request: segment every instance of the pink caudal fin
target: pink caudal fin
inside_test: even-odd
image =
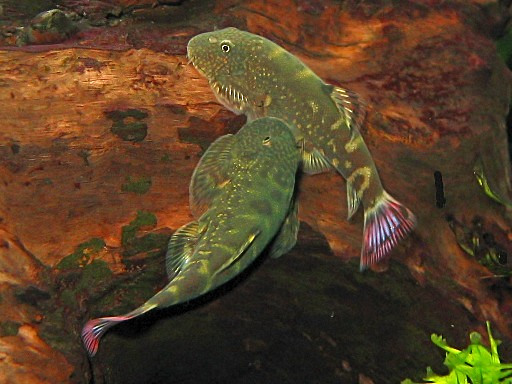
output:
[[[364,270],[370,265],[375,264],[388,254],[394,246],[410,232],[411,232],[417,222],[412,212],[384,191],[382,196],[373,207],[365,211],[364,218],[364,230],[360,269]]]
[[[81,334],[84,345],[88,352],[91,357],[92,357],[97,353],[99,346],[100,339],[107,330],[114,325],[132,318],[127,316],[118,316],[116,317],[106,317],[89,320],[85,325],[82,330]]]

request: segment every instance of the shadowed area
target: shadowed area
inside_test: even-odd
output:
[[[463,307],[430,287],[421,287],[403,266],[393,263],[386,274],[377,274],[371,271],[360,273],[357,259],[347,263],[339,260],[331,252],[325,239],[303,222],[297,247],[288,254],[276,260],[265,260],[240,279],[193,303],[153,313],[119,327],[106,336],[95,362],[97,374],[109,383],[167,382],[172,383],[257,383],[276,382],[291,383],[302,382],[321,383],[356,382],[360,373],[377,382],[398,382],[408,376],[417,376],[428,363],[439,368],[443,355],[430,344],[430,333],[437,332],[462,345],[467,339],[466,329],[476,325]]]

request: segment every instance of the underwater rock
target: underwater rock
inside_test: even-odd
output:
[[[95,383],[126,383],[157,382],[206,384],[211,382],[234,383],[246,382],[261,383],[295,382],[320,383],[355,383],[361,375],[375,383],[398,383],[409,374],[416,376],[423,374],[423,364],[439,365],[439,352],[427,347],[431,330],[446,332],[458,343],[464,343],[467,336],[463,330],[475,326],[474,319],[469,319],[463,306],[442,295],[435,289],[418,285],[405,266],[394,263],[386,275],[373,272],[359,274],[357,258],[347,263],[334,256],[325,238],[305,223],[301,223],[297,247],[279,259],[264,258],[244,276],[208,295],[190,303],[152,313],[119,326],[104,337],[101,349],[93,361]],[[103,313],[97,306],[94,313]]]
[[[39,336],[36,328],[27,324],[19,327],[16,334],[8,337],[0,336],[0,354],[2,369],[0,369],[0,382],[8,384],[13,383],[25,383],[30,384],[35,383],[39,384],[64,383],[70,382],[70,377],[73,371],[73,367],[68,363],[63,355],[52,348],[43,340]]]
[[[286,0],[279,2],[248,0],[215,1],[189,0],[178,6],[150,7],[155,1],[120,0],[115,2],[71,1],[65,10],[97,19],[99,27],[79,32],[53,50],[47,46],[11,48],[0,53],[0,112],[4,112],[0,135],[0,327],[0,382],[90,382],[93,372],[98,383],[106,376],[119,382],[142,365],[169,365],[181,382],[202,371],[235,383],[237,379],[219,368],[232,361],[232,372],[254,375],[254,382],[285,378],[281,363],[297,381],[316,380],[315,369],[304,369],[303,350],[314,365],[325,367],[327,381],[355,382],[360,374],[375,382],[386,382],[386,371],[404,369],[402,377],[422,375],[424,367],[441,359],[419,359],[431,332],[446,334],[463,345],[466,335],[489,319],[503,347],[504,361],[510,360],[512,301],[510,278],[504,277],[512,259],[510,210],[488,195],[475,177],[474,166],[479,158],[485,166],[485,175],[494,192],[510,199],[510,164],[505,123],[510,97],[510,73],[497,54],[493,39],[500,24],[497,0],[366,2],[324,0],[312,2]],[[368,117],[362,133],[378,167],[384,186],[418,216],[418,229],[393,252],[387,272],[358,274],[355,261],[360,253],[362,218],[360,212],[348,223],[344,181],[334,173],[301,177],[299,202],[303,231],[296,250],[276,261],[268,260],[230,293],[204,304],[166,311],[122,327],[108,336],[91,372],[78,335],[86,319],[95,314],[122,313],[139,305],[165,284],[163,253],[170,232],[191,220],[187,195],[191,174],[203,150],[219,135],[237,131],[245,119],[222,108],[204,78],[186,63],[185,46],[192,34],[231,25],[264,35],[301,58],[324,80],[356,91],[369,103]],[[48,5],[27,16],[9,3],[3,7],[4,16],[25,15],[24,25]],[[395,347],[402,331],[407,333],[411,345]],[[401,357],[385,364],[376,357],[379,347],[386,358]],[[170,351],[174,362],[159,360],[161,350]],[[113,29],[105,21],[108,13],[121,23]],[[434,170],[442,174],[442,185],[435,182]],[[487,24],[486,14],[492,11],[493,26]],[[186,362],[174,355],[183,350]]]
[[[29,44],[54,44],[63,41],[79,31],[76,21],[77,14],[66,13],[58,9],[53,9],[39,14],[31,20],[30,25],[24,28],[18,36],[17,40],[17,44],[21,46]]]

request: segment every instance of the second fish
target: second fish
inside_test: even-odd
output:
[[[199,162],[193,174],[190,186],[190,206],[197,219],[179,228],[170,239],[166,263],[170,282],[160,291],[138,308],[124,315],[98,318],[88,321],[82,331],[83,341],[91,357],[98,351],[100,337],[113,325],[134,318],[155,308],[163,308],[190,300],[212,290],[238,275],[252,263],[268,245],[271,257],[277,257],[291,249],[296,241],[298,228],[297,205],[294,198],[295,178],[300,163],[300,152],[293,134],[284,122],[275,118],[261,118],[246,124],[236,135],[226,135],[219,138],[210,146]]]

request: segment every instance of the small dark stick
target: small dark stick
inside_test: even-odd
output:
[[[440,171],[435,171],[434,174],[435,185],[436,191],[436,205],[438,208],[442,208],[446,205],[446,200],[444,194],[444,188],[443,184],[442,175]]]

